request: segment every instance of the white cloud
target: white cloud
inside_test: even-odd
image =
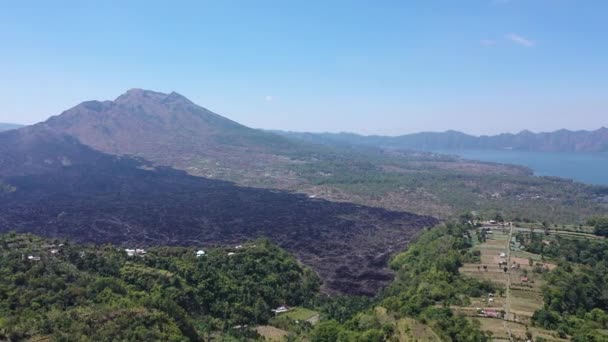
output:
[[[505,38],[509,40],[514,43],[527,47],[534,47],[537,43],[534,41],[519,35],[513,33],[505,34]]]
[[[485,46],[487,47],[496,45],[496,41],[495,40],[487,39],[483,39],[479,41],[480,45]]]
[[[273,101],[274,97],[273,99],[273,96],[267,95],[268,96],[264,96],[266,97],[264,98],[266,102],[270,102]]]

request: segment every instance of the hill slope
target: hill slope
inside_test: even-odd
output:
[[[276,154],[284,154],[300,145],[278,135],[246,127],[199,106],[175,92],[168,94],[139,89],[131,89],[113,101],[90,101],[82,103],[38,125],[41,128],[75,137],[84,144],[106,153],[140,156],[159,164],[183,168],[196,172],[199,164],[219,162],[233,168],[244,168],[257,164],[281,162]]]
[[[333,203],[287,192],[240,187],[228,182],[191,176],[184,172],[162,167],[155,167],[128,157],[118,157],[102,153],[81,144],[71,137],[37,127],[31,127],[20,130],[0,133],[0,231],[16,230],[22,232],[31,232],[52,237],[65,237],[83,242],[128,244],[141,246],[152,245],[192,245],[237,244],[252,238],[266,237],[293,253],[304,263],[311,266],[324,280],[326,290],[370,295],[393,278],[385,265],[390,253],[404,248],[409,240],[421,229],[438,223],[433,218],[344,203]]]
[[[144,255],[130,256],[122,249],[111,246],[83,246],[62,241],[45,240],[33,235],[0,234],[0,332],[1,341],[210,341],[208,337],[240,332],[229,329],[237,325],[249,325],[265,323],[275,315],[270,310],[284,304],[297,305],[312,298],[318,288],[318,279],[309,269],[305,269],[289,254],[264,240],[258,240],[247,243],[230,255],[225,248],[207,249],[203,257],[195,257],[195,248],[169,247],[155,247],[147,250]],[[33,257],[25,259],[24,255]]]
[[[495,215],[498,211],[504,216],[575,222],[606,210],[606,204],[601,201],[608,190],[564,182],[560,180],[534,178],[530,171],[519,167],[468,161],[450,157],[378,147],[381,143],[361,144],[347,140],[336,143],[336,136],[328,135],[323,139],[331,139],[331,143],[317,139],[318,135],[307,134],[307,141],[249,128],[211,112],[176,93],[166,94],[133,88],[113,101],[90,101],[82,103],[40,124],[30,127],[28,135],[43,134],[67,135],[91,148],[114,155],[125,155],[147,160],[154,165],[163,165],[182,170],[191,175],[236,182],[240,185],[296,191],[334,201],[341,201],[444,218],[454,218],[463,211],[475,210],[482,215]],[[447,142],[465,139],[461,133],[452,133]],[[35,168],[49,168],[45,160]],[[353,139],[373,139],[369,137],[348,136]],[[55,162],[72,162],[67,158]]]

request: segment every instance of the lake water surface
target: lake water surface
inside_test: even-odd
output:
[[[608,185],[608,153],[565,153],[543,152],[533,152],[502,150],[437,150],[433,152],[448,154],[457,155],[463,158],[475,160],[509,164],[514,164],[526,166],[533,170],[536,175],[543,176],[555,176],[572,179],[586,183],[602,185]]]

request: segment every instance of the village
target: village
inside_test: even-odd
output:
[[[560,338],[557,333],[532,326],[532,317],[535,311],[543,307],[542,287],[543,283],[542,274],[555,268],[556,264],[540,255],[528,252],[516,237],[517,233],[543,233],[547,235],[554,234],[576,238],[596,239],[598,237],[591,234],[591,227],[571,226],[549,226],[540,224],[490,221],[480,222],[475,232],[473,251],[479,254],[479,262],[464,264],[459,270],[462,274],[482,280],[488,280],[501,286],[497,293],[489,293],[479,298],[470,298],[471,306],[452,308],[457,312],[462,313],[481,322],[482,329],[491,333],[494,341],[530,341],[540,339],[548,341],[567,341],[568,339]],[[542,243],[549,244],[551,240],[545,239]]]

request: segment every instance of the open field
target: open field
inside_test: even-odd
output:
[[[509,336],[525,339],[527,330],[535,337],[542,337],[550,341],[561,341],[554,332],[530,327],[531,319],[534,312],[542,307],[543,303],[541,288],[543,283],[541,274],[534,272],[534,265],[541,262],[541,256],[520,250],[519,245],[512,237],[510,229],[499,227],[486,234],[486,240],[475,243],[473,249],[480,251],[480,263],[467,263],[461,267],[460,272],[468,276],[484,280],[489,280],[505,287],[504,293],[497,293],[479,298],[470,298],[471,304],[466,307],[454,307],[454,310],[479,319],[483,330],[491,332],[494,340],[510,340]],[[543,268],[553,269],[555,265],[544,261]],[[491,317],[492,313],[505,314],[504,319]],[[480,309],[488,313],[480,313]],[[531,258],[533,266],[529,264]]]
[[[315,311],[308,309],[300,307],[297,307],[287,312],[280,314],[280,316],[284,316],[290,319],[300,321],[304,321],[313,320],[314,318],[319,316],[319,313]]]
[[[422,341],[437,342],[441,341],[440,337],[428,326],[421,323],[413,319],[405,318],[401,319],[397,322],[397,330],[399,333],[399,342],[409,342]]]
[[[285,341],[287,336],[288,336],[289,332],[272,326],[267,325],[264,325],[256,327],[256,331],[262,336],[263,336],[266,341],[270,341],[275,342]]]
[[[567,339],[563,339],[558,337],[556,332],[530,327],[520,323],[510,322],[505,322],[501,320],[492,318],[477,318],[481,324],[481,329],[488,332],[491,332],[493,341],[510,341],[509,336],[505,328],[506,327],[511,333],[512,337],[522,340],[526,340],[526,332],[530,332],[534,340],[541,337],[550,342],[555,342],[568,341]]]
[[[440,342],[441,340],[439,336],[428,326],[412,318],[404,318],[397,320],[389,314],[384,307],[375,307],[375,313],[376,317],[381,323],[395,326],[396,336],[399,342],[410,342],[421,341]]]
[[[565,224],[560,225],[551,225],[547,228],[551,231],[578,232],[583,233],[593,234],[594,228],[593,226],[583,225]],[[539,222],[530,223],[518,222],[514,222],[515,227],[528,228],[532,228],[536,230],[543,230],[546,228]]]
[[[487,235],[487,239],[485,242],[475,245],[474,249],[481,251],[481,263],[465,263],[460,269],[460,273],[479,279],[489,280],[506,286],[507,280],[507,276],[506,276],[502,266],[498,265],[507,259],[499,257],[501,253],[506,253],[508,243],[508,234],[505,234],[500,228],[492,233]]]
[[[594,234],[594,229],[590,227],[583,229],[571,229],[559,227],[557,228],[542,228],[542,226],[539,228],[535,226],[518,226],[520,225],[514,227],[514,231],[519,232],[524,232],[526,233],[531,232],[540,233],[545,232],[549,234],[555,234],[566,237],[580,238],[593,239],[603,239],[606,237],[599,236]]]

